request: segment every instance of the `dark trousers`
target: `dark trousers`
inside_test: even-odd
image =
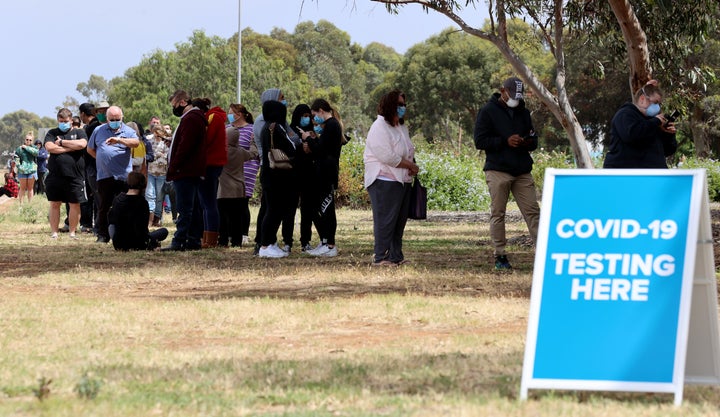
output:
[[[234,247],[239,247],[242,243],[242,219],[243,200],[245,200],[245,207],[247,207],[247,199],[239,198],[219,198],[217,201],[220,217],[219,236],[218,241],[219,245],[224,246],[230,245]]]
[[[193,177],[174,180],[173,185],[175,189],[177,210],[179,216],[176,224],[177,228],[172,241],[172,247],[179,249],[188,249],[192,250],[201,248],[201,238],[204,230],[203,215],[199,200],[198,193],[200,182],[200,178]]]
[[[404,231],[408,216],[411,184],[392,181],[375,180],[367,189],[370,197],[373,215],[374,249],[374,262],[388,260],[395,263],[405,260],[402,250],[402,242]]]
[[[307,189],[302,189],[300,195],[300,241],[302,246],[309,244],[312,239],[312,227],[314,223],[317,230],[321,229],[316,221],[316,204],[317,198],[311,190]]]
[[[108,215],[114,199],[117,195],[128,190],[127,182],[124,180],[117,180],[111,177],[97,181],[97,188],[100,199],[100,204],[97,219],[98,236],[103,238],[110,239],[108,228]]]
[[[335,208],[335,193],[331,184],[326,184],[318,188],[315,194],[315,199],[313,207],[314,213],[313,222],[315,223],[322,242],[328,245],[335,245],[335,237],[337,226],[337,222]]]
[[[249,236],[249,230],[251,219],[251,215],[249,207],[249,203],[250,197],[245,197],[240,199],[240,211],[241,235],[244,236]]]
[[[262,220],[261,233],[261,238],[260,242],[261,246],[267,246],[277,242],[277,232],[283,220],[288,218],[291,210],[294,216],[296,208],[293,204],[293,199],[294,192],[289,180],[284,177],[269,179],[262,182],[263,190],[263,195],[266,205],[266,210]],[[294,204],[297,205],[296,199]]]

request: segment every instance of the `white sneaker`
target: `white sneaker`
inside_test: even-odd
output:
[[[262,258],[278,258],[287,257],[288,253],[285,252],[281,249],[275,244],[274,244],[264,248],[261,247],[259,251],[258,256]]]
[[[290,254],[291,250],[291,247],[289,245],[285,244],[281,249],[283,251],[287,253],[288,254]]]
[[[307,249],[303,252],[309,255],[315,255],[315,253],[321,250],[325,246],[323,243],[319,243],[316,247]]]
[[[242,238],[242,245],[245,246],[249,244],[250,242],[249,236],[245,235],[243,235]]]
[[[331,248],[327,245],[326,244],[308,253],[313,256],[324,257],[332,257],[337,256],[338,252],[336,246],[335,246]]]

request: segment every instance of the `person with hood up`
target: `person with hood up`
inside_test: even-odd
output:
[[[263,117],[265,124],[261,133],[261,146],[264,151],[261,156],[262,160],[260,175],[266,209],[262,221],[260,243],[258,256],[266,258],[280,258],[290,255],[277,245],[277,232],[283,219],[289,210],[294,210],[292,196],[296,191],[292,190],[294,173],[293,169],[272,168],[269,162],[268,153],[271,148],[280,149],[291,158],[295,157],[297,146],[290,138],[286,129],[287,108],[279,101],[270,100],[263,103]]]

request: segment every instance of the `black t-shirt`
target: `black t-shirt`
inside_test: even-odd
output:
[[[125,193],[121,193],[115,197],[108,216],[109,224],[115,225],[115,230],[113,238],[113,245],[115,249],[122,250],[142,250],[147,249],[148,243],[148,220],[149,206],[143,195],[128,195]]]
[[[56,175],[68,177],[84,177],[85,165],[83,155],[84,149],[60,154],[50,154],[48,162],[48,169],[51,175]],[[79,128],[73,128],[64,133],[59,128],[55,128],[48,131],[43,142],[53,142],[60,137],[63,141],[78,140],[83,139],[87,140],[87,136],[84,130]]]

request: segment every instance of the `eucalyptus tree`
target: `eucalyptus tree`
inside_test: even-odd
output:
[[[448,17],[464,31],[492,43],[497,48],[516,74],[525,80],[529,86],[560,123],[567,134],[578,167],[589,168],[593,166],[587,149],[583,127],[578,120],[569,99],[567,84],[566,36],[574,30],[583,30],[600,34],[607,45],[608,53],[618,53],[618,40],[622,40],[629,65],[629,90],[634,91],[653,78],[653,74],[648,45],[648,38],[643,28],[652,24],[652,30],[665,35],[664,45],[668,51],[682,51],[678,46],[688,41],[686,36],[692,38],[706,33],[712,23],[707,17],[719,8],[717,0],[699,0],[692,2],[674,2],[670,0],[647,1],[613,0],[504,0],[483,1],[479,0],[369,0],[385,4],[390,12],[397,13],[402,5],[418,4],[428,11],[432,10]],[[550,87],[541,81],[537,74],[521,57],[509,40],[508,33],[508,23],[514,16],[529,20],[535,29],[536,41],[548,49],[555,59],[555,73],[554,86]],[[489,14],[489,24],[482,28],[473,26],[461,15],[483,4],[487,5]],[[640,21],[634,7],[642,10],[642,16],[652,17],[651,21]]]

